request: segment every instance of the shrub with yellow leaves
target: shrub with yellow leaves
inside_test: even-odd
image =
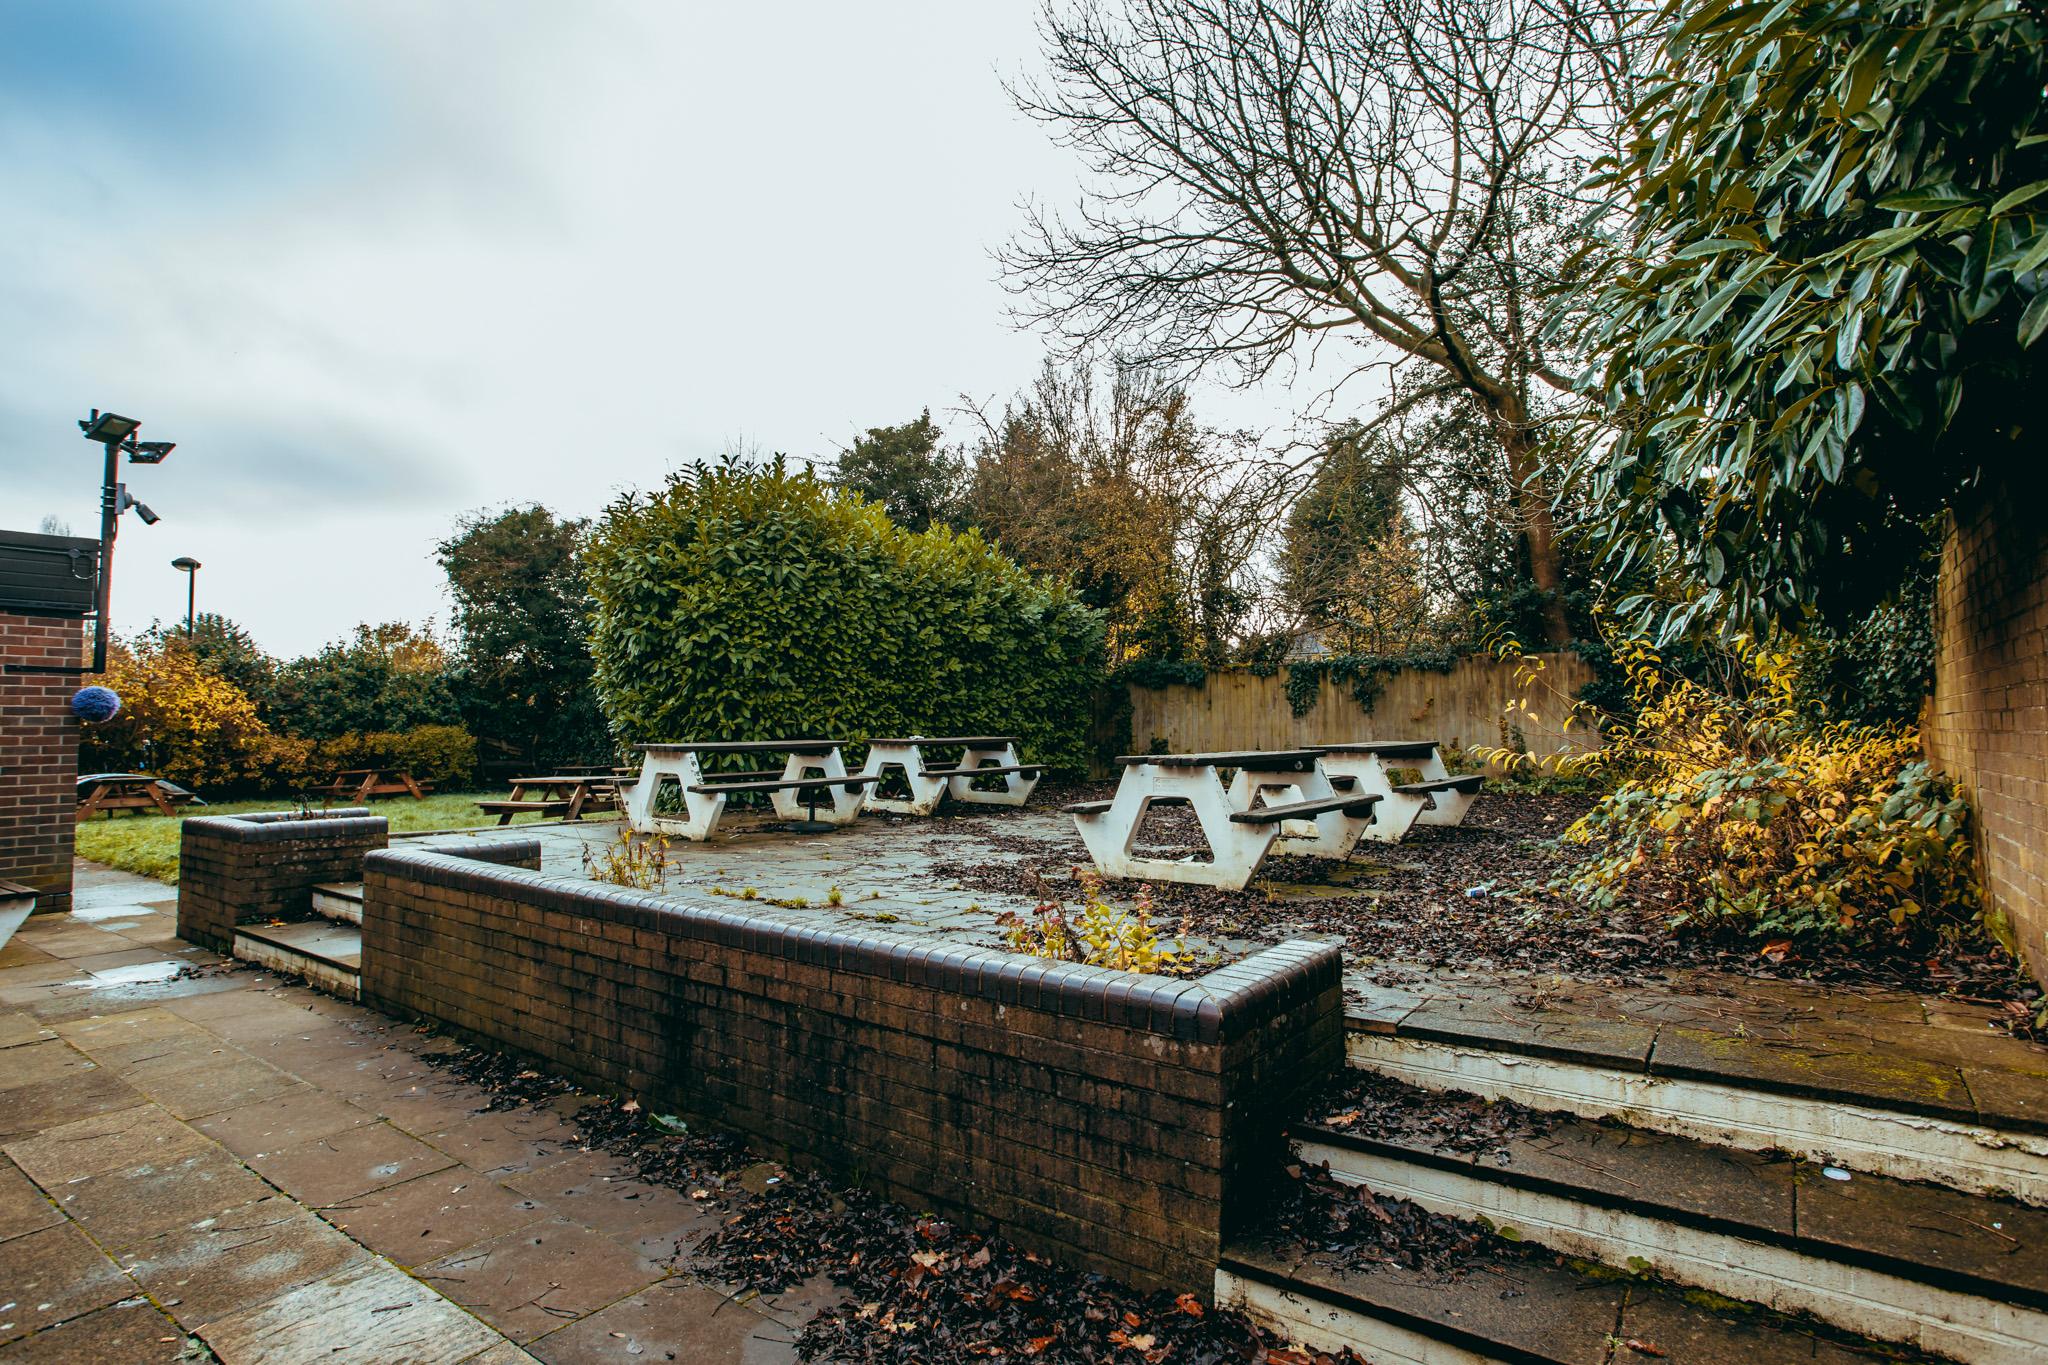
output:
[[[201,790],[231,788],[257,782],[304,762],[306,745],[275,735],[259,716],[255,703],[236,684],[202,665],[180,637],[155,637],[127,645],[115,642],[102,682],[122,697],[122,711],[108,722],[85,726],[81,738],[82,770],[144,770]]]
[[[1593,847],[1596,854],[1567,877],[1564,888],[1602,909],[1625,902],[1669,912],[1674,922],[1702,919],[1732,923],[1763,935],[1905,939],[1952,937],[1977,924],[1982,914],[1965,801],[1929,770],[1913,727],[1815,723],[1797,701],[1795,672],[1787,655],[1746,643],[1737,646],[1744,686],[1723,691],[1669,672],[1651,647],[1637,641],[1617,651],[1634,703],[1632,719],[1609,727],[1601,763],[1621,783],[1566,833],[1567,840]]]

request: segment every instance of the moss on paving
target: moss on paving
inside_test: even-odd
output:
[[[81,857],[176,885],[178,878],[180,823],[186,817],[290,809],[295,804],[291,797],[275,797],[181,808],[176,815],[166,817],[159,814],[102,816],[78,822],[76,853]],[[371,802],[373,812],[386,818],[393,833],[469,828],[492,823],[475,805],[480,800],[503,798],[503,791],[462,793],[438,793],[421,800],[398,798]],[[519,813],[513,823],[537,823],[541,816]]]

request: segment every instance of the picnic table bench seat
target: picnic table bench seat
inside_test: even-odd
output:
[[[1094,800],[1068,804],[1063,807],[1063,812],[1084,818],[1098,816],[1108,811],[1114,803],[1110,800]],[[1164,804],[1155,800],[1154,804]]]
[[[1261,806],[1232,813],[1229,818],[1236,823],[1252,825],[1270,824],[1288,820],[1307,819],[1333,811],[1339,811],[1348,816],[1368,815],[1382,798],[1376,793],[1362,796],[1346,795]]]
[[[872,782],[874,778],[866,775],[856,774],[836,777],[810,777],[790,779],[751,780],[735,782],[706,782],[690,786],[688,790],[699,793],[765,792],[807,788],[856,787]]]
[[[567,815],[572,802],[565,798],[540,800],[480,800],[475,803],[484,814],[498,816],[499,825],[507,825],[516,814],[531,812],[547,816]]]
[[[1456,791],[1462,793],[1476,793],[1483,787],[1484,775],[1475,774],[1453,776],[1397,785],[1394,790],[1403,794],[1426,795],[1442,791]]]
[[[1045,765],[1031,764],[995,765],[980,767],[950,766],[926,767],[923,772],[936,776],[993,776],[1020,773],[1038,774],[1043,772]]]

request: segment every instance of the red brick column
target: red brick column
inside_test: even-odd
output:
[[[1953,777],[1974,802],[1981,876],[1991,904],[2006,920],[2036,979],[2048,980],[2048,529],[2040,516],[2042,487],[2038,483],[1993,487],[1979,500],[1956,511],[1942,552],[1936,626],[1938,646],[1935,690],[1923,718],[1924,739],[1933,765]]]
[[[71,904],[79,727],[68,706],[71,694],[94,679],[77,675],[0,674],[0,879],[37,888],[36,913],[67,911]],[[76,618],[0,613],[0,661],[45,666],[77,666],[81,658],[81,624]]]

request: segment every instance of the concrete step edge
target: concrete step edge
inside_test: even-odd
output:
[[[1690,1154],[1664,1146],[1664,1155],[1680,1157],[1656,1172],[1630,1157],[1645,1150],[1622,1141],[1606,1153],[1612,1167],[1629,1168],[1641,1179],[1617,1176],[1631,1191],[1602,1188],[1506,1165],[1308,1123],[1295,1125],[1290,1137],[1304,1161],[1328,1162],[1334,1175],[1379,1189],[1374,1174],[1392,1167],[1413,1167],[1586,1207],[1593,1212],[1648,1218],[1699,1233],[1775,1248],[1794,1257],[1875,1272],[1954,1294],[2018,1305],[2048,1316],[2048,1286],[2014,1283],[1935,1264],[1909,1254],[1909,1239],[1902,1236],[1894,1253],[1775,1228],[1733,1213],[1709,1214],[1682,1205],[1668,1195]],[[1891,1218],[1891,1225],[1910,1230],[1915,1213],[1908,1205],[1912,1189],[1884,1176],[1860,1175],[1858,1193]],[[2039,1212],[1998,1200],[1954,1192],[1943,1197],[1966,1203],[1968,1223],[1982,1230],[2009,1223],[2017,1234],[2023,1221],[2039,1221]],[[1712,1161],[1713,1145],[1672,1137],[1668,1142],[1696,1147],[1699,1161]],[[2004,1238],[2019,1249],[2031,1239],[2015,1236]]]
[[[1456,1044],[1354,1029],[1347,1034],[1347,1064],[1430,1090],[1466,1092],[1591,1119],[1613,1119],[1649,1131],[1675,1134],[1747,1151],[1779,1150],[1859,1171],[1944,1185],[1969,1193],[2009,1197],[2048,1207],[2048,1135],[1847,1102],[1823,1095],[1798,1095],[1518,1052],[1477,1041]]]

